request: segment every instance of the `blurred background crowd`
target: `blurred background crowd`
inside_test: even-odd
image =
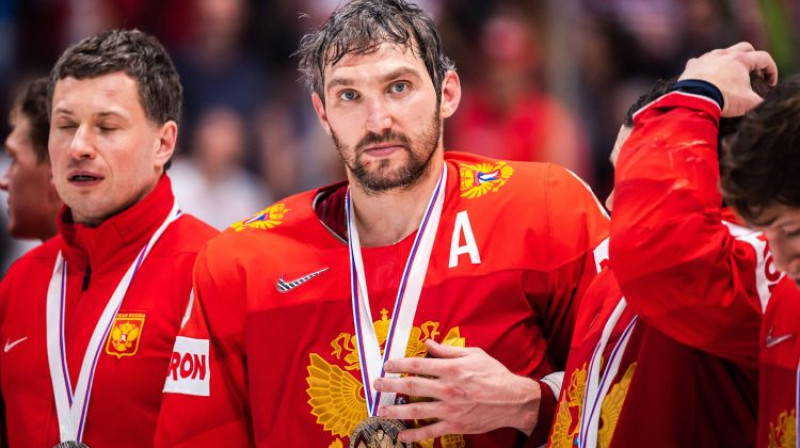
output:
[[[796,0],[422,0],[417,2],[438,21],[449,56],[456,62],[465,92],[458,113],[445,124],[445,147],[514,160],[553,161],[568,167],[586,180],[603,200],[614,182],[608,156],[626,108],[657,79],[679,74],[687,58],[744,40],[773,53],[783,77],[800,69],[800,3]],[[182,208],[220,229],[265,207],[274,199],[342,179],[344,175],[337,152],[316,121],[307,90],[300,84],[295,59],[291,57],[302,35],[321,23],[342,0],[0,0],[0,116],[6,117],[19,86],[33,77],[46,75],[65,47],[104,28],[135,27],[156,35],[172,54],[184,86],[184,115],[179,138],[179,154],[169,172]],[[31,246],[10,241],[1,221],[0,252],[3,267]],[[2,137],[8,134],[8,120],[2,120]],[[4,172],[8,157],[0,155],[0,167]]]

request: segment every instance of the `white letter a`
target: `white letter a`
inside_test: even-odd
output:
[[[451,246],[449,261],[449,268],[457,267],[459,256],[463,254],[468,254],[472,264],[481,264],[480,257],[476,242],[466,210],[457,213],[452,235]],[[464,238],[464,245],[460,245],[461,237],[462,233]]]

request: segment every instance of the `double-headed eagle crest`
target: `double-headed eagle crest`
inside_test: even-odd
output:
[[[560,401],[552,433],[550,447],[555,448],[572,448],[577,445],[575,439],[578,435],[580,427],[580,421],[585,393],[585,388],[587,376],[587,362],[573,372],[565,394],[566,401]],[[628,367],[620,381],[612,386],[601,405],[600,418],[597,440],[598,447],[605,448],[610,446],[626,395],[636,367],[635,361]]]
[[[120,313],[115,316],[113,325],[109,333],[105,350],[107,354],[115,356],[119,359],[124,356],[134,356],[138,350],[145,319],[144,313]]]
[[[367,418],[366,404],[359,372],[360,368],[354,335],[347,333],[340,333],[331,343],[331,356],[342,363],[330,363],[317,353],[310,353],[307,382],[308,403],[311,407],[311,413],[317,418],[317,422],[335,437],[329,448],[338,448],[346,446],[340,438],[349,437],[355,427],[363,420]],[[438,322],[428,321],[412,329],[405,357],[424,357],[427,353],[424,343],[426,339],[435,339],[441,335]],[[379,344],[383,350],[391,321],[387,318],[388,310],[382,309],[380,320],[373,322]],[[466,343],[465,338],[461,337],[459,327],[454,327],[448,331],[441,343],[455,346],[464,347]],[[463,448],[465,444],[462,435],[448,435],[438,439],[441,448]],[[434,448],[435,440],[425,440],[417,444],[424,448]]]
[[[770,422],[768,448],[793,448],[797,446],[797,427],[796,410],[782,412],[778,417],[776,422]]]
[[[282,223],[285,216],[290,210],[282,203],[278,203],[262,210],[249,219],[237,222],[231,225],[231,228],[238,232],[248,228],[263,230],[271,229],[276,227]]]
[[[497,192],[508,180],[514,172],[513,168],[503,161],[498,161],[493,164],[486,162],[471,165],[467,164],[460,165],[460,186],[461,196],[469,199],[478,198],[490,192]]]

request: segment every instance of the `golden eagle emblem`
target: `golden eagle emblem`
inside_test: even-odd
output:
[[[769,435],[768,448],[793,448],[797,446],[797,437],[796,410],[787,410],[778,415],[777,421],[769,423]]]
[[[329,448],[348,446],[340,438],[348,437],[359,423],[367,417],[366,403],[360,375],[360,369],[355,336],[348,333],[340,333],[331,343],[332,350],[330,354],[334,362],[330,364],[321,354],[311,353],[306,381],[308,385],[307,392],[312,415],[316,417],[318,423],[335,437]],[[423,357],[428,354],[423,342],[428,339],[438,340],[441,335],[438,322],[428,321],[412,329],[406,353],[406,357]],[[434,440],[425,440],[416,443],[423,448],[432,448],[436,446],[443,448],[464,448],[465,442],[462,435],[447,435],[438,439],[439,444],[435,445]],[[373,322],[382,352],[391,322],[388,318],[388,310],[382,309],[380,320]],[[467,344],[465,338],[461,337],[459,327],[454,327],[441,339],[441,343],[463,347]]]
[[[503,161],[498,161],[494,164],[484,162],[472,165],[462,164],[459,169],[460,175],[460,185],[461,197],[471,199],[480,197],[490,192],[497,192],[508,180],[514,172],[513,168]]]
[[[582,367],[575,370],[571,376],[569,385],[564,385],[568,388],[559,399],[558,406],[549,446],[553,448],[572,448],[578,445],[576,439],[579,435],[581,414],[585,393],[585,388],[587,376],[587,362]],[[597,440],[597,446],[601,448],[609,448],[636,366],[635,362],[629,366],[620,380],[610,388],[601,406],[600,421]]]
[[[132,356],[137,353],[145,320],[145,313],[120,313],[115,316],[113,325],[109,333],[105,351],[107,354],[116,356],[118,359],[124,356]]]
[[[568,388],[563,392],[558,404],[554,425],[549,446],[553,448],[571,448],[576,446],[575,440],[579,431],[579,424],[585,388],[587,373],[587,363],[584,363],[582,367],[573,371],[568,385],[563,385]]]
[[[249,228],[261,230],[265,230],[274,228],[281,224],[285,216],[290,210],[282,203],[278,203],[264,209],[248,219],[234,223],[231,227],[237,232],[244,230],[245,228]]]

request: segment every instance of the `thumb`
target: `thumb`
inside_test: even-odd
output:
[[[457,347],[439,343],[431,339],[429,339],[424,342],[428,351],[433,357],[440,358],[456,358],[466,356],[468,353],[466,349],[461,347]]]

